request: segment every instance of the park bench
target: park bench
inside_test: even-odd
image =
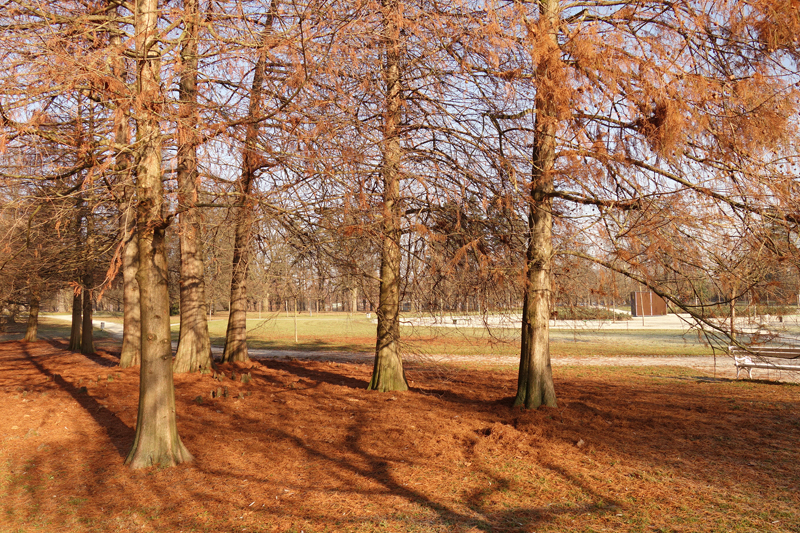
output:
[[[800,371],[800,347],[753,347],[746,349],[735,346],[729,346],[729,354],[734,357],[738,380],[740,370],[747,370],[748,378],[752,379],[751,371],[755,368],[764,369],[795,371]]]

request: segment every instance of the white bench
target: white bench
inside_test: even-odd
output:
[[[729,346],[729,354],[734,357],[738,380],[740,370],[747,370],[748,378],[752,379],[751,371],[753,368],[779,370],[796,371],[800,371],[800,347],[755,347],[746,349],[735,346]]]

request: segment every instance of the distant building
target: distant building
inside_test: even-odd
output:
[[[665,300],[651,291],[644,291],[640,292],[631,292],[631,313],[633,317],[646,316],[660,316],[667,315],[667,306]]]

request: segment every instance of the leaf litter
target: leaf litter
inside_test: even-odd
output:
[[[138,369],[119,369],[113,344],[91,358],[70,352],[58,341],[32,343],[7,342],[0,345],[0,531],[275,531],[503,532],[569,531],[800,531],[800,416],[800,386],[788,383],[712,380],[692,369],[559,367],[556,371],[557,408],[525,411],[511,407],[516,372],[417,363],[408,366],[413,390],[386,394],[365,391],[372,366],[364,363],[299,360],[255,361],[245,365],[221,365],[214,374],[175,375],[179,432],[196,461],[173,468],[132,471],[122,464],[132,442],[137,413]],[[230,378],[248,374],[248,382]]]

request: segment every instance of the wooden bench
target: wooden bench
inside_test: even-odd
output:
[[[794,371],[800,371],[800,347],[754,347],[746,349],[735,346],[729,346],[729,354],[734,357],[737,374],[736,376],[738,380],[740,370],[746,369],[748,373],[748,378],[752,379],[751,371],[753,368]]]

